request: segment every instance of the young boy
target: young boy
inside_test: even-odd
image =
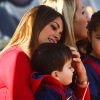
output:
[[[46,44],[41,44],[37,50],[34,53],[32,61],[33,68],[32,81],[32,85],[33,91],[35,98],[35,100],[90,100],[89,95],[88,85],[86,83],[84,88],[80,87],[80,85],[76,83],[75,91],[74,92],[67,86],[72,83],[72,80],[74,69],[71,64],[72,64],[72,60],[77,60],[79,66],[76,67],[79,67],[81,63],[80,63],[81,61],[79,57],[79,55],[73,48],[74,53],[74,57],[76,57],[76,59],[72,59],[73,54],[69,47],[64,45],[51,43],[44,43]]]
[[[100,100],[100,11],[97,12],[96,12],[92,15],[91,19],[88,24],[87,29],[88,27],[88,35],[90,43],[89,46],[90,47],[89,50],[91,47],[91,51],[90,54],[83,60],[85,61],[83,61],[86,68],[87,73],[90,84],[90,89],[91,99],[94,100]]]

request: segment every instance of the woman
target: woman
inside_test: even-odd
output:
[[[56,43],[60,42],[64,44],[67,31],[67,27],[65,22],[63,16],[57,12],[53,9],[49,7],[45,6],[38,6],[34,8],[33,8],[24,15],[17,28],[15,31],[15,32],[9,43],[0,54],[0,100],[34,100],[32,92],[30,79],[31,73],[32,72],[30,63],[31,59],[31,57],[34,51],[38,46],[40,44],[46,42]]]
[[[76,47],[76,42],[83,39],[87,38],[87,29],[86,29],[88,18],[85,12],[85,10],[83,6],[83,5],[80,0],[42,0],[42,3],[40,4],[44,4],[50,6],[54,8],[59,12],[64,15],[66,22],[68,27],[69,35],[66,40],[67,40],[66,43],[72,46]]]
[[[41,5],[47,5],[52,7],[59,12],[64,16],[68,27],[68,33],[66,39],[65,44],[69,45],[73,47],[76,47],[77,49],[76,43],[80,41],[81,40],[83,41],[85,38],[86,40],[87,41],[86,37],[87,39],[87,32],[86,25],[87,27],[88,18],[85,12],[85,10],[80,0],[42,0]],[[86,77],[86,72],[85,68],[81,66],[82,67],[80,67],[74,70],[77,70],[75,71],[78,79],[78,84],[79,82],[80,87],[86,87],[88,85],[88,81]],[[74,61],[73,66],[75,66],[75,62]],[[83,48],[84,50],[85,45]],[[84,56],[83,54],[82,57]],[[73,49],[72,50],[73,52]]]
[[[68,28],[68,34],[66,38],[66,42],[65,43],[77,48],[78,47],[80,49],[80,45],[75,46],[77,45],[75,44],[83,43],[84,40],[87,44],[86,40],[87,42],[87,29],[86,29],[88,21],[88,18],[85,12],[85,10],[83,6],[83,5],[80,0],[42,0],[42,3],[41,4],[47,5],[52,7],[62,14],[65,18]],[[78,69],[76,70],[81,72],[78,74],[77,75],[77,76],[81,76],[85,69],[83,70]],[[81,49],[84,50],[85,53],[86,47],[86,43]],[[82,84],[86,83],[86,81],[82,81],[84,82],[79,82]],[[80,54],[85,54],[80,50],[79,51],[82,53]],[[84,56],[85,55],[81,55],[82,59]]]

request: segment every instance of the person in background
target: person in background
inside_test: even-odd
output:
[[[90,90],[91,96],[91,100],[99,100],[100,98],[100,10],[96,12],[92,15],[90,22],[89,20],[89,22],[87,26],[88,30],[88,36],[89,42],[90,40],[89,46],[88,48],[90,52],[89,53],[88,55],[83,61],[86,68],[87,73],[90,84]]]
[[[72,79],[74,70],[78,71],[77,70],[78,67],[82,67],[83,65],[80,59],[80,55],[79,54],[76,50],[71,48],[71,49],[67,46],[63,44],[46,43],[42,44],[36,50],[33,55],[32,62],[33,71],[32,76],[32,86],[33,92],[35,99],[36,100],[90,100],[90,98],[88,86],[86,83],[83,88],[79,86],[81,85],[77,83],[77,80],[74,85],[76,85],[75,88],[75,90],[73,91],[69,88],[69,84],[73,83],[72,82]],[[73,61],[77,65],[72,66]],[[87,77],[86,80],[87,82]],[[86,77],[86,74],[85,75]]]
[[[31,62],[32,54],[33,54],[35,49],[41,44],[46,42],[49,43],[63,43],[64,45],[67,35],[67,26],[65,20],[62,15],[53,9],[47,6],[43,5],[33,8],[24,14],[11,39],[7,46],[0,52],[0,100],[34,100],[34,99],[31,86],[30,76],[32,72]]]

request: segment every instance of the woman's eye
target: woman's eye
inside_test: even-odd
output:
[[[82,11],[83,16],[85,13],[85,11]]]
[[[69,67],[69,69],[72,69],[72,67]]]
[[[51,24],[51,28],[54,30],[57,30],[56,26],[55,26]]]
[[[97,37],[95,38],[100,39],[100,37]]]

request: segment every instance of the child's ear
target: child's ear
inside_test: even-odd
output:
[[[53,71],[51,74],[51,76],[58,80],[59,80],[59,71]]]

